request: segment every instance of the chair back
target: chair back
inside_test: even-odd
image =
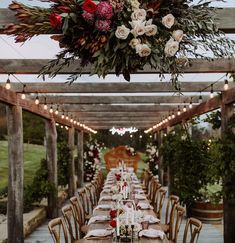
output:
[[[174,208],[173,210],[171,224],[170,222],[169,238],[172,242],[177,243],[178,238],[178,234],[182,219],[182,218],[184,214],[185,210],[182,206],[175,204],[173,208]]]
[[[165,224],[169,225],[172,217],[172,214],[174,206],[175,205],[179,203],[179,197],[175,195],[170,195],[168,201],[166,209],[165,222]]]
[[[200,220],[193,218],[188,218],[186,222],[185,231],[184,229],[183,243],[196,243],[200,233],[202,226],[202,224]]]
[[[63,219],[61,218],[56,218],[49,221],[48,226],[49,231],[52,237],[54,243],[61,243],[63,242],[68,243],[68,237],[66,227]],[[61,236],[62,234],[62,238]]]
[[[161,188],[157,189],[156,194],[154,199],[153,208],[154,206],[154,211],[156,214],[158,219],[161,219],[161,215],[162,209],[164,202],[164,201],[167,191],[168,190],[160,187]]]
[[[84,225],[85,223],[85,212],[80,199],[78,197],[74,196],[75,197],[70,198],[70,201],[72,205],[74,212],[75,218],[80,226]]]
[[[66,226],[67,226],[70,237],[71,243],[75,243],[80,237],[79,236],[79,229],[80,227],[77,220],[76,219],[75,214],[73,210],[72,205],[66,205],[68,206],[64,206],[61,210],[62,210],[62,214],[65,220]]]

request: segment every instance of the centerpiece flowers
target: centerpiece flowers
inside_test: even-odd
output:
[[[162,77],[166,72],[171,73],[171,80],[176,88],[179,88],[178,77],[182,73],[185,66],[189,65],[191,60],[186,57],[212,59],[214,57],[230,57],[234,55],[234,41],[228,39],[219,31],[215,23],[215,8],[209,6],[212,1],[203,0],[195,5],[192,3],[192,0],[100,0],[100,1],[92,1],[92,0],[40,0],[51,3],[50,8],[30,7],[18,2],[12,2],[8,8],[16,12],[17,22],[6,27],[4,33],[9,35],[14,35],[16,42],[23,42],[39,34],[52,34],[51,38],[59,42],[60,47],[63,49],[54,60],[50,61],[41,71],[42,75],[49,73],[52,78],[64,67],[72,64],[75,60],[80,59],[80,65],[75,67],[75,73],[68,78],[71,83],[80,75],[85,65],[92,64],[91,74],[97,74],[99,76],[105,77],[108,73],[115,72],[116,75],[123,74],[124,78],[129,81],[131,73],[144,69],[145,66],[150,66],[152,69],[157,69]],[[213,55],[209,58],[204,51],[210,51]]]

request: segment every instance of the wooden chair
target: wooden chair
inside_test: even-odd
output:
[[[76,219],[75,214],[73,210],[72,205],[66,205],[68,206],[64,206],[61,210],[62,210],[62,214],[65,220],[66,225],[70,236],[71,243],[76,243],[79,239],[80,238],[79,231],[80,226],[77,220]]]
[[[168,190],[160,187],[156,192],[156,194],[154,200],[153,206],[154,208],[154,212],[155,212],[158,219],[161,219],[161,214],[164,201],[167,191]]]
[[[182,206],[178,205],[175,204],[173,208],[172,220],[170,225],[169,236],[169,242],[172,243],[177,243],[178,238],[178,234],[182,219],[182,218],[184,214],[185,210]]]
[[[70,201],[72,205],[74,212],[75,218],[79,225],[80,225],[79,229],[79,233],[82,237],[83,236],[87,233],[88,229],[88,225],[85,224],[85,212],[81,202],[79,198],[75,196],[71,198],[70,197]]]
[[[56,218],[49,221],[48,226],[49,231],[52,237],[54,243],[60,243],[62,242],[69,243],[68,238],[66,227],[63,219],[61,218]],[[61,240],[61,233],[63,232],[63,235],[64,241]],[[62,232],[61,231],[62,229]]]
[[[170,225],[173,219],[173,214],[174,206],[178,204],[179,202],[179,197],[175,195],[170,195],[168,199],[166,210],[165,223],[166,224],[161,224],[161,226],[163,230],[165,233],[169,233],[170,227]]]
[[[202,226],[202,224],[200,220],[193,218],[188,218],[186,224],[184,232],[183,241],[183,243],[192,243],[197,242],[197,240],[199,236]],[[191,237],[188,240],[188,236]],[[188,235],[188,232],[191,233]]]

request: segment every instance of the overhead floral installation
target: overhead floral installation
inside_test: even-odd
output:
[[[64,67],[71,65],[75,60],[80,59],[80,64],[76,69],[74,74],[70,76],[69,81],[73,82],[81,73],[85,66],[92,64],[91,73],[104,77],[112,71],[117,75],[123,74],[124,78],[129,81],[130,74],[143,69],[147,66],[158,71],[161,77],[166,73],[170,73],[172,83],[179,89],[178,78],[186,66],[191,65],[191,58],[203,58],[210,59],[221,57],[230,57],[234,55],[234,46],[235,42],[225,37],[223,33],[219,31],[215,23],[215,8],[210,6],[212,0],[202,0],[197,4],[193,4],[193,0],[102,0],[98,1],[86,0],[40,0],[51,3],[50,8],[29,7],[21,3],[13,2],[8,7],[15,12],[18,22],[7,26],[4,33],[10,35],[14,35],[16,42],[23,42],[39,34],[52,34],[51,38],[58,41],[62,51],[40,71],[42,75],[49,73],[52,78]]]

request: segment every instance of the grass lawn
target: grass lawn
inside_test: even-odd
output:
[[[25,185],[29,184],[32,180],[37,169],[39,168],[41,159],[46,157],[45,156],[45,149],[43,146],[37,145],[28,144],[24,144],[24,181]],[[0,141],[0,190],[1,190],[7,186],[8,182],[8,166],[7,162],[8,154],[8,145],[7,141]]]

